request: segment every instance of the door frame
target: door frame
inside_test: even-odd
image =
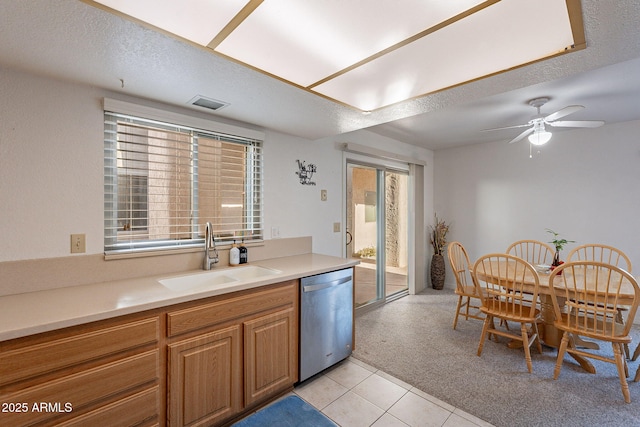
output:
[[[347,206],[347,170],[348,164],[352,164],[399,172],[408,173],[409,200],[408,213],[408,266],[407,270],[408,280],[408,294],[414,294],[425,286],[418,288],[417,283],[426,279],[425,245],[419,237],[424,235],[424,196],[423,192],[424,186],[424,165],[415,164],[346,151],[343,151],[343,163],[342,167],[343,175],[342,222],[346,226],[341,238],[341,253],[343,257],[347,256],[346,242]],[[364,309],[373,308],[404,295],[400,293],[392,296],[362,307]]]

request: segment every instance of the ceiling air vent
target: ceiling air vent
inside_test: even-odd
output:
[[[204,108],[216,111],[229,105],[228,103],[199,95],[197,95],[189,101],[190,104]]]

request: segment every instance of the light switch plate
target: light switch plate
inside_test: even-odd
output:
[[[86,251],[86,245],[85,234],[71,234],[71,244],[70,249],[71,253],[85,253]]]
[[[321,201],[327,201],[327,190],[323,189],[322,191],[321,189]]]
[[[335,222],[333,225],[333,231],[336,232],[340,232],[341,224],[340,222]]]

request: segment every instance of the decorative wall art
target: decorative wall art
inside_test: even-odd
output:
[[[295,173],[299,177],[301,185],[316,185],[315,181],[311,181],[311,178],[317,170],[316,165],[311,163],[306,166],[305,161],[296,160],[299,170]]]

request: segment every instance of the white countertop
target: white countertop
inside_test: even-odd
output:
[[[314,254],[306,254],[256,261],[248,264],[282,271],[264,278],[232,282],[207,288],[178,291],[171,290],[161,284],[158,280],[193,274],[207,274],[205,270],[195,270],[172,274],[99,283],[5,296],[0,297],[0,341],[16,338],[62,328],[199,299],[262,286],[349,267],[359,264],[357,260]],[[219,271],[228,269],[213,266],[211,271]],[[238,267],[228,267],[230,272]]]

